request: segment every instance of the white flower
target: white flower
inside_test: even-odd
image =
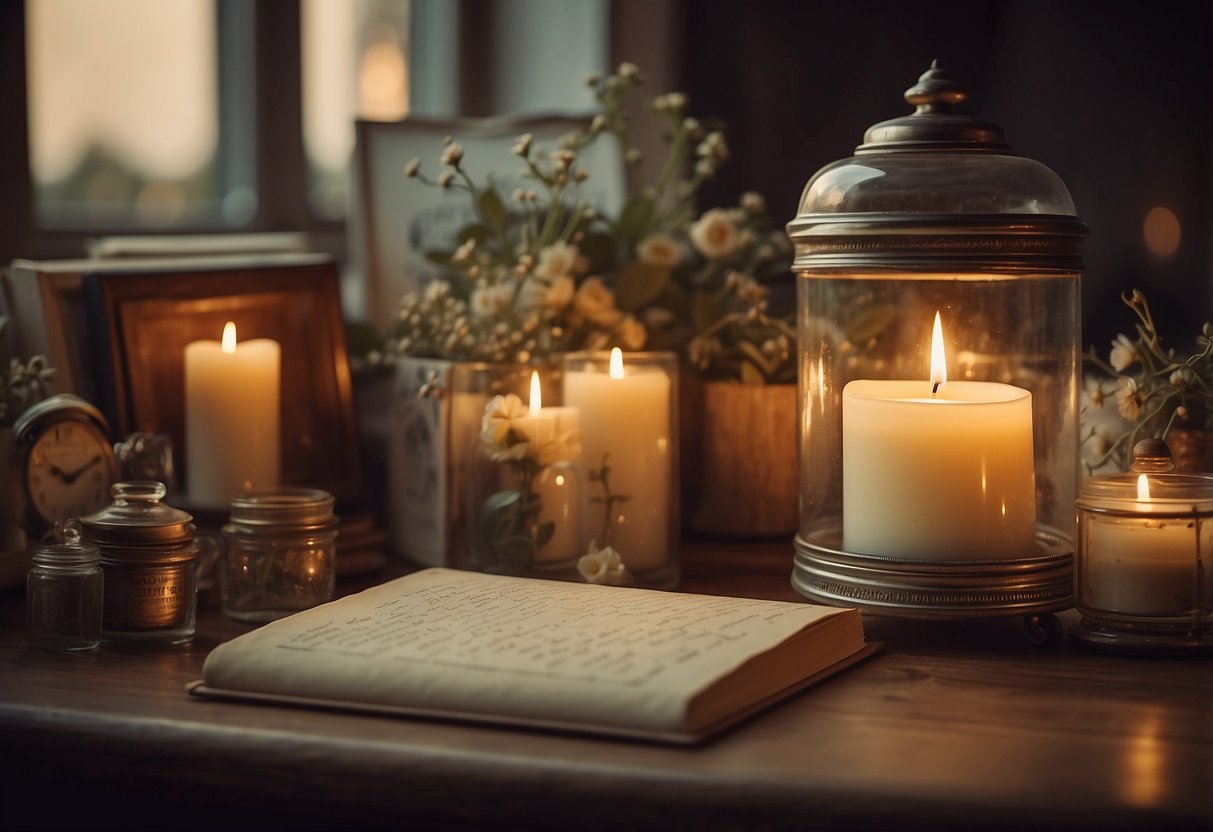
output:
[[[451,257],[451,263],[457,263],[464,262],[470,258],[476,246],[476,241],[475,237],[469,237],[465,242],[456,248]]]
[[[526,133],[519,136],[511,150],[513,154],[524,158],[528,156],[532,145],[533,137],[531,133]]]
[[[637,255],[642,262],[658,266],[675,266],[681,258],[680,248],[676,240],[668,234],[656,233],[645,238],[637,247]]]
[[[1141,403],[1138,398],[1138,388],[1134,379],[1127,377],[1120,377],[1118,380],[1121,386],[1116,393],[1117,407],[1121,416],[1131,421],[1135,421],[1140,416],[1141,408]]]
[[[449,188],[454,180],[454,175],[450,170],[444,171],[437,177],[437,184],[443,188]]]
[[[647,336],[646,329],[642,323],[630,315],[626,315],[619,323],[615,331],[616,336],[622,348],[626,350],[639,350],[644,347]]]
[[[526,456],[529,448],[520,424],[529,414],[529,410],[515,393],[504,396],[495,396],[486,406],[482,421],[480,440],[486,450],[494,461],[517,460]]]
[[[546,283],[536,279],[530,279],[524,285],[519,295],[516,306],[522,313],[540,309],[560,310],[567,307],[572,300],[575,292],[575,285],[573,279],[568,276],[563,276],[550,283]]]
[[[585,319],[604,327],[613,327],[624,315],[615,306],[614,293],[598,277],[592,277],[585,280],[577,290],[573,299],[573,308],[576,314]]]
[[[706,212],[691,226],[690,235],[692,243],[699,252],[709,259],[720,259],[728,257],[736,251],[739,243],[739,235],[737,227],[724,209],[715,208]]]
[[[1182,366],[1171,373],[1169,377],[1169,381],[1175,388],[1184,389],[1193,385],[1196,380],[1196,376],[1193,370],[1187,366]]]
[[[536,450],[536,454],[539,464],[545,468],[560,462],[571,462],[580,458],[582,451],[580,431],[573,430],[559,434],[551,440],[540,445]]]
[[[634,63],[628,62],[623,62],[618,66],[617,74],[622,78],[628,80],[638,80],[640,76],[638,68]]]
[[[1123,334],[1118,334],[1112,345],[1109,362],[1117,372],[1121,372],[1137,360],[1137,349],[1131,340]]]
[[[449,282],[439,279],[432,281],[426,285],[423,294],[423,298],[427,304],[435,304],[446,299],[449,295],[451,288]]]
[[[608,585],[621,585],[630,583],[632,577],[623,563],[619,553],[609,546],[598,548],[596,541],[591,541],[587,554],[579,558],[577,566],[579,572],[587,582]]]
[[[558,242],[542,249],[538,256],[538,264],[535,272],[537,276],[553,280],[568,275],[573,269],[577,259],[578,251],[577,247],[568,243]]]
[[[404,173],[406,177],[412,178],[418,175],[420,167],[420,160],[417,158],[412,158],[406,165],[404,169]]]
[[[457,165],[463,157],[464,153],[463,148],[457,143],[452,141],[445,148],[442,154],[441,159],[442,164],[453,166]]]
[[[635,165],[640,163],[642,159],[641,151],[637,148],[629,148],[625,155],[625,161],[629,164]]]
[[[742,194],[739,202],[742,208],[748,213],[756,215],[766,213],[766,205],[764,197],[759,192],[747,191]]]
[[[470,304],[473,317],[484,318],[492,317],[503,310],[510,308],[513,298],[513,288],[507,284],[499,284],[494,286],[480,285],[471,293]]]
[[[606,115],[600,113],[593,117],[590,127],[591,132],[595,133],[599,133],[606,129],[608,125],[608,120]]]

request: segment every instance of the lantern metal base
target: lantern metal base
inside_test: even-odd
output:
[[[1073,606],[1073,543],[1058,533],[1044,528],[1037,529],[1035,555],[1018,560],[924,561],[852,553],[841,550],[841,522],[814,531],[808,538],[796,535],[792,586],[809,600],[830,605],[859,607],[865,613],[920,619],[959,619],[1024,616],[1030,639],[1039,644],[1050,643],[1061,636],[1060,624],[1049,614]]]

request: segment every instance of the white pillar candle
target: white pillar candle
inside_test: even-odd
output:
[[[1138,480],[1138,516],[1095,516],[1087,523],[1082,584],[1079,590],[1080,605],[1098,610],[1143,615],[1174,616],[1192,611],[1195,604],[1194,584],[1197,555],[1196,525],[1190,517],[1150,517],[1150,494],[1146,474],[1140,474]]]
[[[943,366],[943,344],[937,316],[931,380],[857,380],[843,389],[843,548],[851,552],[916,560],[988,560],[1026,558],[1035,554],[1035,497],[1031,394],[1022,388],[991,382],[947,382]]]
[[[271,339],[256,339],[237,344],[234,323],[228,321],[221,341],[195,341],[187,345],[184,352],[185,414],[187,493],[192,502],[206,506],[226,506],[240,490],[277,486],[280,476],[280,345]]]
[[[610,373],[566,370],[564,381],[564,401],[581,412],[584,512],[582,552],[593,538],[602,546],[608,543],[619,553],[625,566],[633,573],[642,573],[666,566],[673,554],[670,549],[672,464],[676,452],[671,421],[672,378],[659,368],[630,363],[615,349]],[[604,506],[592,500],[604,496],[600,483],[589,482],[588,473],[599,468],[608,452],[609,480],[612,493],[629,497],[627,501],[614,504],[609,523],[609,540],[603,540]]]
[[[564,448],[574,447],[565,441],[570,434],[580,433],[580,413],[576,407],[544,407],[537,371],[532,376],[528,416],[515,422],[516,427],[541,454],[540,462],[544,467],[532,485],[540,501],[539,526],[553,522],[553,536],[535,551],[533,563],[540,568],[554,564],[566,562],[579,554],[580,522],[580,507],[576,500],[578,490],[574,475],[569,469],[574,470],[580,458],[556,461],[543,458],[544,448],[548,443],[557,442]]]

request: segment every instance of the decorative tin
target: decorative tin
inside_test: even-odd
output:
[[[1079,286],[1085,230],[1062,181],[1042,164],[1013,154],[995,125],[952,111],[967,96],[935,63],[905,95],[915,113],[870,127],[855,155],[822,168],[808,183],[788,232],[794,244],[798,288],[800,507],[793,585],[809,598],[896,616],[948,618],[1025,614],[1044,641],[1060,633],[1055,621],[1037,616],[1072,605],[1073,503],[1078,483]]]
[[[94,514],[81,518],[85,537],[99,547],[104,578],[102,638],[103,643],[179,643],[189,641],[194,636],[196,611],[196,548],[191,514],[160,503],[166,492],[163,483],[147,481],[114,483],[111,490],[113,504]]]

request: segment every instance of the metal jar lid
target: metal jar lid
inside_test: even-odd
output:
[[[1079,510],[1102,514],[1161,517],[1213,516],[1213,475],[1174,472],[1168,446],[1160,440],[1151,438],[1138,442],[1134,449],[1134,461],[1126,473],[1088,477],[1082,484],[1076,506]]]
[[[230,522],[224,526],[224,531],[230,533],[273,534],[284,532],[324,532],[336,527],[336,519],[333,513],[334,499],[330,493],[319,489],[291,487],[256,490],[240,494],[232,499]]]
[[[32,556],[32,563],[37,566],[83,570],[96,567],[100,559],[100,553],[97,546],[81,539],[81,525],[78,519],[73,517],[66,520],[59,528],[61,532],[61,540],[57,542],[50,542],[37,547]]]
[[[192,516],[186,512],[161,503],[167,492],[163,483],[151,481],[116,482],[111,488],[112,504],[94,514],[81,518],[87,537],[98,544],[104,550],[150,547],[169,550],[193,544]]]
[[[904,95],[916,112],[870,126],[854,156],[831,163],[814,174],[804,189],[796,217],[786,227],[795,248],[794,270],[829,273],[968,272],[1022,275],[1070,273],[1082,271],[1082,245],[1088,229],[1078,219],[1070,194],[1061,179],[1043,164],[1014,154],[997,125],[953,111],[968,96],[935,62]]]

